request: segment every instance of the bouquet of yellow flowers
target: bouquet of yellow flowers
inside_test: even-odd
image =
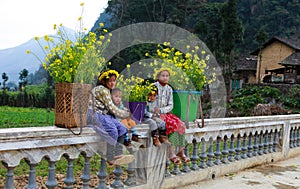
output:
[[[31,53],[31,54],[35,55],[42,64],[44,69],[48,71],[50,75],[56,83],[60,83],[64,82],[71,83],[90,83],[94,82],[95,78],[99,75],[101,70],[105,67],[105,59],[103,56],[103,52],[110,41],[111,34],[106,33],[108,32],[104,27],[103,23],[100,23],[100,27],[102,30],[103,35],[98,38],[94,32],[89,32],[86,34],[86,28],[82,28],[82,17],[78,18],[80,29],[75,35],[75,39],[72,40],[72,37],[68,35],[64,26],[61,23],[58,27],[55,23],[54,28],[57,35],[54,37],[45,36],[43,38],[47,45],[43,46],[41,42],[39,37],[35,37],[35,39],[43,50],[45,54],[45,60],[43,57],[42,59],[38,57],[33,53],[27,50],[27,54]],[[83,6],[83,3],[80,5]]]
[[[124,75],[120,75],[118,79],[117,86],[118,87],[122,90],[123,98],[125,101],[130,102],[146,102],[146,98],[147,96],[151,91],[151,87],[150,82],[140,77],[136,76],[132,76],[128,78],[125,78]]]
[[[186,46],[187,52],[185,54],[174,48],[171,48],[169,42],[166,42],[162,45],[158,45],[158,49],[154,55],[149,55],[149,53],[144,54],[147,56],[150,56],[159,60],[162,61],[161,67],[168,67],[170,70],[171,76],[170,80],[170,84],[174,83],[173,87],[177,90],[182,90],[193,89],[200,91],[207,84],[209,84],[214,81],[215,77],[214,76],[210,79],[207,79],[205,72],[207,68],[207,62],[210,57],[203,49],[200,53],[199,51],[199,47],[195,46],[192,50],[190,46]],[[154,69],[154,77],[156,76],[160,69]]]

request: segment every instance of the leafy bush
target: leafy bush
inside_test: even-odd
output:
[[[271,102],[281,107],[283,105],[285,109],[290,110],[289,113],[299,113],[300,103],[300,86],[290,88],[288,92],[282,93],[280,89],[274,87],[266,86],[247,86],[243,88],[236,91],[233,94],[232,102],[228,103],[228,108],[230,112],[229,116],[247,116],[251,114],[251,110],[258,104],[270,103]],[[234,111],[239,113],[231,113]]]
[[[283,98],[283,104],[288,107],[295,108],[300,108],[300,86],[298,86],[290,88],[289,92],[287,93],[285,98]],[[298,111],[299,113],[299,110]]]

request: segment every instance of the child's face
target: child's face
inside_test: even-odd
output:
[[[109,89],[113,89],[115,87],[116,83],[116,77],[117,76],[113,75],[104,83],[106,83],[106,87]]]
[[[162,83],[168,84],[167,83],[169,82],[170,76],[169,72],[167,71],[162,71],[158,76],[158,80]]]
[[[112,93],[112,99],[113,103],[119,106],[120,106],[120,105],[122,98],[122,92],[120,91],[116,91]]]
[[[157,94],[156,93],[154,94],[150,94],[149,97],[149,101],[152,102],[156,100]]]

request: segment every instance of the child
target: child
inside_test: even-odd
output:
[[[140,143],[142,142],[140,138],[139,138],[140,136],[137,132],[135,126],[136,126],[136,122],[132,119],[130,117],[124,118],[126,119],[122,119],[118,117],[116,118],[122,123],[131,131],[132,135],[132,141],[138,142]],[[115,88],[111,90],[112,99],[113,103],[119,108],[123,110],[129,111],[128,110],[128,109],[124,107],[123,103],[122,102],[122,92],[120,88]],[[130,146],[131,144],[131,142],[129,138],[129,134],[127,133],[126,135],[124,144],[127,146]]]
[[[168,68],[161,68],[158,72],[156,77],[157,81],[155,83],[158,89],[157,108],[153,109],[155,113],[159,113],[161,118],[166,122],[166,133],[170,142],[173,144],[170,148],[169,155],[170,161],[176,164],[180,164],[181,160],[185,162],[189,162],[191,160],[185,156],[184,151],[184,147],[186,142],[184,136],[185,130],[185,126],[183,122],[176,116],[171,113],[173,106],[173,90],[168,84],[170,77],[171,70]],[[174,149],[174,145],[179,147],[179,151],[176,156]]]
[[[117,71],[113,70],[108,70],[102,72],[99,76],[97,82],[97,86],[93,88],[91,92],[92,96],[90,101],[90,105],[88,113],[88,124],[92,123],[94,130],[106,140],[107,144],[107,150],[106,154],[107,162],[111,165],[117,165],[128,164],[134,160],[134,155],[122,155],[123,151],[123,147],[125,136],[128,131],[126,127],[114,117],[128,118],[130,114],[128,111],[122,110],[115,106],[112,101],[110,91],[114,88],[116,84],[116,80],[119,75]]]
[[[166,129],[165,122],[161,119],[159,114],[154,113],[154,109],[156,106],[155,101],[156,103],[156,99],[158,92],[158,88],[154,85],[153,84],[150,86],[151,90],[150,92],[147,96],[147,105],[145,111],[144,117],[144,121],[143,122],[150,125],[152,140],[153,138],[153,145],[158,146],[162,145],[160,144],[162,143],[166,143],[170,144],[167,138],[166,133]]]

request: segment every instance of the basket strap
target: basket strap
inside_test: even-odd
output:
[[[79,111],[80,117],[80,129],[78,133],[74,132],[71,128],[68,127],[69,130],[75,135],[80,135],[82,132],[83,128],[83,124],[82,121],[83,123],[82,118],[82,103],[80,99],[79,104],[79,109],[80,113]],[[81,91],[79,87],[77,91],[78,93],[79,91],[79,96],[81,96]]]

